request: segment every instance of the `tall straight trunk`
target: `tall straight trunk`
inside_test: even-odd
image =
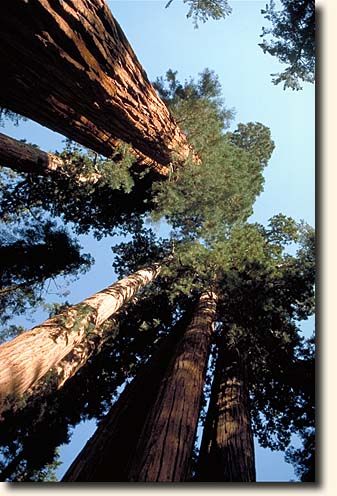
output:
[[[31,394],[28,390],[52,369],[52,376],[53,384],[60,385],[70,378],[78,368],[78,364],[84,364],[92,349],[92,341],[102,334],[101,326],[107,319],[115,313],[141,289],[148,284],[159,274],[160,267],[157,263],[145,269],[142,269],[84,300],[80,303],[69,308],[64,312],[55,317],[51,318],[29,331],[23,333],[14,339],[0,346],[0,405],[5,402],[6,398],[10,400],[24,394]]]
[[[0,165],[4,167],[8,167],[20,173],[27,173],[44,175],[49,174],[57,174],[65,176],[69,176],[69,165],[57,155],[45,152],[33,146],[0,133]],[[89,182],[94,184],[101,179],[102,175],[98,173],[91,173],[88,177],[79,173],[76,178],[79,183]]]
[[[201,295],[193,318],[184,335],[178,344],[161,384],[155,401],[148,415],[141,434],[139,442],[130,466],[129,480],[135,482],[181,482],[189,480],[191,473],[191,458],[195,439],[208,358],[210,341],[214,323],[216,310],[216,294],[209,292]]]
[[[119,25],[112,15],[104,0],[33,0],[2,0],[1,6],[0,63],[3,69],[0,81],[0,106],[30,118],[105,156],[110,157],[121,140],[132,145],[140,163],[154,168],[160,173],[166,175],[175,150],[181,159],[187,158],[191,150],[184,135],[174,121],[165,105],[156,93]]]
[[[74,461],[62,479],[63,482],[128,482],[128,468],[139,439],[143,425],[151,407],[156,398],[160,384],[175,348],[183,332],[188,324],[189,314],[188,312],[176,325],[169,335],[163,339],[151,358],[140,368],[132,382],[128,384],[110,411],[101,423],[94,434]]]
[[[249,409],[249,398],[244,367],[237,349],[220,349],[213,380],[211,394],[200,450],[196,480],[200,482],[256,482],[254,448]]]

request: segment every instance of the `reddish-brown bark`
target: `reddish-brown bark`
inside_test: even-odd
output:
[[[14,339],[0,346],[0,410],[8,398],[29,394],[28,390],[52,369],[54,383],[60,386],[74,374],[85,362],[92,352],[92,341],[96,336],[101,337],[102,333],[101,325],[111,316],[115,313],[141,289],[150,282],[159,274],[160,267],[157,263],[145,269],[142,269],[84,300],[79,304],[71,307],[61,314],[48,320],[29,331],[23,333]]]
[[[33,146],[14,139],[1,133],[0,134],[0,166],[9,167],[19,172],[39,173],[43,173],[43,174],[63,169],[65,165],[61,158],[55,155],[43,151]]]
[[[253,436],[251,428],[249,408],[249,399],[243,363],[236,349],[222,349],[219,354],[213,380],[210,400],[203,434],[198,463],[197,480],[201,482],[256,482]]]
[[[166,175],[175,150],[180,159],[185,159],[191,151],[184,135],[174,121],[164,103],[160,100],[119,25],[110,12],[104,0],[33,0],[4,0],[1,4],[0,63],[3,69],[0,81],[0,105],[36,121],[105,156],[111,156],[120,140],[131,144],[140,164],[152,167],[162,175]]]
[[[164,374],[176,345],[188,323],[189,316],[187,313],[176,325],[169,335],[163,339],[151,358],[140,368],[132,382],[128,384],[110,411],[101,423],[94,434],[76,458],[64,476],[62,482],[127,482],[129,465],[136,448],[144,422],[151,406],[155,400],[161,380]]]
[[[68,176],[73,166],[64,161],[57,155],[43,151],[31,145],[15,139],[4,134],[0,133],[0,165],[4,167],[8,167],[20,173],[41,174],[39,175],[54,174]],[[102,175],[98,173],[92,173],[87,176],[78,173],[76,179],[79,184],[87,182],[94,183],[102,179]]]
[[[204,293],[200,299],[193,318],[184,335],[177,346],[161,384],[155,401],[148,415],[136,450],[130,466],[129,480],[135,482],[181,482],[189,480],[191,473],[191,459],[196,433],[209,351],[209,347],[216,310],[216,296],[212,293]]]

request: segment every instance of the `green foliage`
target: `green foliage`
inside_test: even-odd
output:
[[[159,95],[166,104],[177,123],[184,133],[198,155],[203,159],[209,152],[209,150],[215,147],[219,140],[222,141],[223,131],[228,128],[231,121],[234,115],[233,109],[227,109],[221,96],[221,86],[218,78],[213,71],[206,68],[199,75],[198,82],[191,78],[183,83],[179,82],[177,78],[177,71],[168,70],[164,78],[160,76],[153,84]]]
[[[65,223],[72,223],[76,232],[80,234],[93,232],[97,239],[110,234],[116,229],[127,231],[133,231],[137,229],[140,216],[150,207],[143,202],[146,198],[150,199],[151,187],[154,178],[143,171],[136,171],[128,146],[122,145],[116,152],[115,156],[108,160],[93,153],[85,150],[67,141],[65,149],[60,155],[67,166],[53,173],[41,175],[23,174],[15,174],[9,169],[3,169],[1,178],[0,214],[5,221],[16,221],[28,210],[41,219],[47,212],[52,216],[61,218]]]
[[[189,10],[186,16],[188,18],[192,18],[193,22],[195,28],[198,28],[198,22],[202,21],[204,23],[209,19],[220,20],[218,19],[224,18],[232,12],[227,0],[182,0],[189,5]],[[170,6],[173,0],[169,0],[167,4],[166,3],[166,8]]]
[[[3,227],[0,237],[0,322],[5,323],[14,315],[20,315],[28,310],[42,304],[48,285],[57,276],[75,277],[80,273],[86,272],[94,261],[89,254],[80,254],[81,247],[75,239],[71,238],[68,232],[63,228],[57,227],[55,222],[45,221],[37,222],[33,219],[26,219],[26,226],[16,225],[10,232],[9,225]]]
[[[244,124],[240,123],[235,131],[227,134],[228,141],[232,144],[247,151],[250,155],[254,157],[262,167],[266,167],[271,156],[275,146],[273,141],[271,139],[270,129],[262,124],[249,122],[248,124]]]
[[[274,147],[269,129],[259,123],[240,124],[235,132],[224,133],[233,117],[233,111],[225,108],[221,95],[221,88],[217,76],[211,71],[206,69],[200,74],[197,82],[191,79],[183,84],[177,80],[177,73],[170,70],[166,74],[166,79],[157,79],[155,86],[201,160],[201,165],[197,165],[191,160],[187,160],[185,164],[173,170],[169,182],[156,183],[153,188],[154,194],[153,202],[155,207],[151,214],[154,220],[165,217],[175,231],[175,237],[202,238],[207,240],[218,238],[227,226],[246,219],[251,215],[253,202],[263,187],[262,168],[266,166]]]
[[[273,26],[269,28],[263,28],[262,32],[263,42],[259,45],[263,51],[277,57],[283,63],[288,65],[286,69],[281,73],[277,74],[272,74],[274,84],[284,83],[284,89],[289,88],[296,90],[301,90],[300,81],[314,83],[315,73],[315,0],[281,0],[283,8],[280,12],[276,10],[274,0],[270,0],[265,9],[261,11],[264,16]]]
[[[267,227],[257,224],[239,223],[227,229],[223,237],[216,238],[209,244],[202,240],[186,238],[174,241],[173,259],[164,266],[156,283],[159,293],[166,296],[173,306],[192,299],[206,289],[212,289],[219,294],[217,325],[215,340],[218,346],[235,346],[241,353],[247,365],[247,375],[251,396],[251,410],[254,430],[261,444],[276,449],[285,449],[290,441],[292,433],[299,432],[300,427],[309,424],[301,412],[312,407],[312,399],[304,394],[299,386],[295,385],[293,377],[300,377],[296,371],[301,364],[305,353],[305,347],[297,323],[299,319],[305,319],[314,312],[315,248],[313,229],[303,224],[297,224],[290,218],[280,214],[270,219]],[[132,272],[137,266],[137,257],[143,261],[147,254],[157,257],[161,242],[147,232],[142,242],[140,233],[136,242],[117,246],[116,270],[129,263],[131,252],[133,256],[128,269]],[[287,251],[289,244],[297,245],[297,252],[291,256]],[[152,245],[157,242],[157,249]]]

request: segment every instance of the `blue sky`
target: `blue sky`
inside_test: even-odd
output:
[[[261,28],[266,22],[260,13],[266,2],[230,0],[233,13],[225,20],[208,22],[194,29],[191,20],[186,20],[187,7],[179,0],[174,0],[169,9],[164,8],[167,0],[108,0],[112,13],[121,25],[137,56],[151,80],[165,73],[168,68],[177,70],[179,79],[195,77],[206,67],[218,73],[226,105],[236,111],[233,128],[240,122],[261,122],[269,127],[276,146],[265,175],[264,191],[255,203],[253,219],[264,224],[272,216],[280,212],[313,225],[315,220],[314,189],[314,85],[304,84],[303,91],[293,92],[272,84],[270,74],[281,71],[283,67],[272,57],[264,54],[259,47]],[[81,243],[86,251],[92,251],[97,262],[91,271],[69,287],[71,291],[68,301],[77,302],[116,280],[111,266],[112,256],[111,248],[112,239],[104,239],[99,243],[86,236],[81,236]],[[258,481],[283,481],[296,480],[291,466],[283,461],[283,454],[257,448],[256,453]],[[62,136],[27,121],[16,128],[9,123],[4,132],[14,137],[37,143],[45,150],[62,150]],[[74,443],[62,450],[62,456],[69,464],[76,455],[80,444],[84,444],[90,430],[87,425],[76,431]],[[44,319],[44,315],[39,311],[35,317],[37,323]],[[311,333],[312,321],[306,327],[306,332]]]

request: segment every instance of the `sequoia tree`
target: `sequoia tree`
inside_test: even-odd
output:
[[[217,296],[211,292],[205,292],[200,297],[199,302],[192,320],[171,358],[170,363],[160,386],[157,396],[145,422],[133,459],[130,465],[129,480],[136,482],[182,482],[188,480],[191,475],[191,456],[196,435],[199,414],[212,332],[214,328]]]
[[[152,357],[140,367],[134,379],[125,388],[106,416],[102,420],[98,428],[75,459],[63,478],[63,482],[128,482],[128,472],[130,461],[134,453],[145,420],[151,406],[155,400],[160,383],[176,346],[190,320],[190,311],[186,311],[169,332],[154,348]]]
[[[29,393],[29,389],[49,371],[53,368],[53,381],[58,385],[62,384],[75,373],[79,365],[84,363],[94,345],[96,335],[100,336],[102,324],[137,293],[157,276],[160,270],[160,264],[153,264],[152,266],[142,269],[84,300],[80,303],[69,308],[59,315],[48,320],[31,330],[0,346],[0,357],[3,365],[0,372],[0,389],[2,405],[18,396]]]
[[[219,352],[215,369],[210,399],[203,434],[198,462],[196,480],[204,482],[255,482],[255,463],[253,437],[250,417],[249,396],[247,385],[245,366],[237,350],[229,347],[223,347]]]
[[[167,175],[169,165],[175,155],[183,160],[192,152],[185,137],[154,90],[118,23],[113,17],[104,0],[56,2],[40,0],[33,3],[22,0],[2,2],[2,26],[0,38],[0,63],[6,69],[0,83],[0,106],[30,118],[105,156],[111,156],[121,141],[131,144],[139,164],[154,168],[160,175]]]

